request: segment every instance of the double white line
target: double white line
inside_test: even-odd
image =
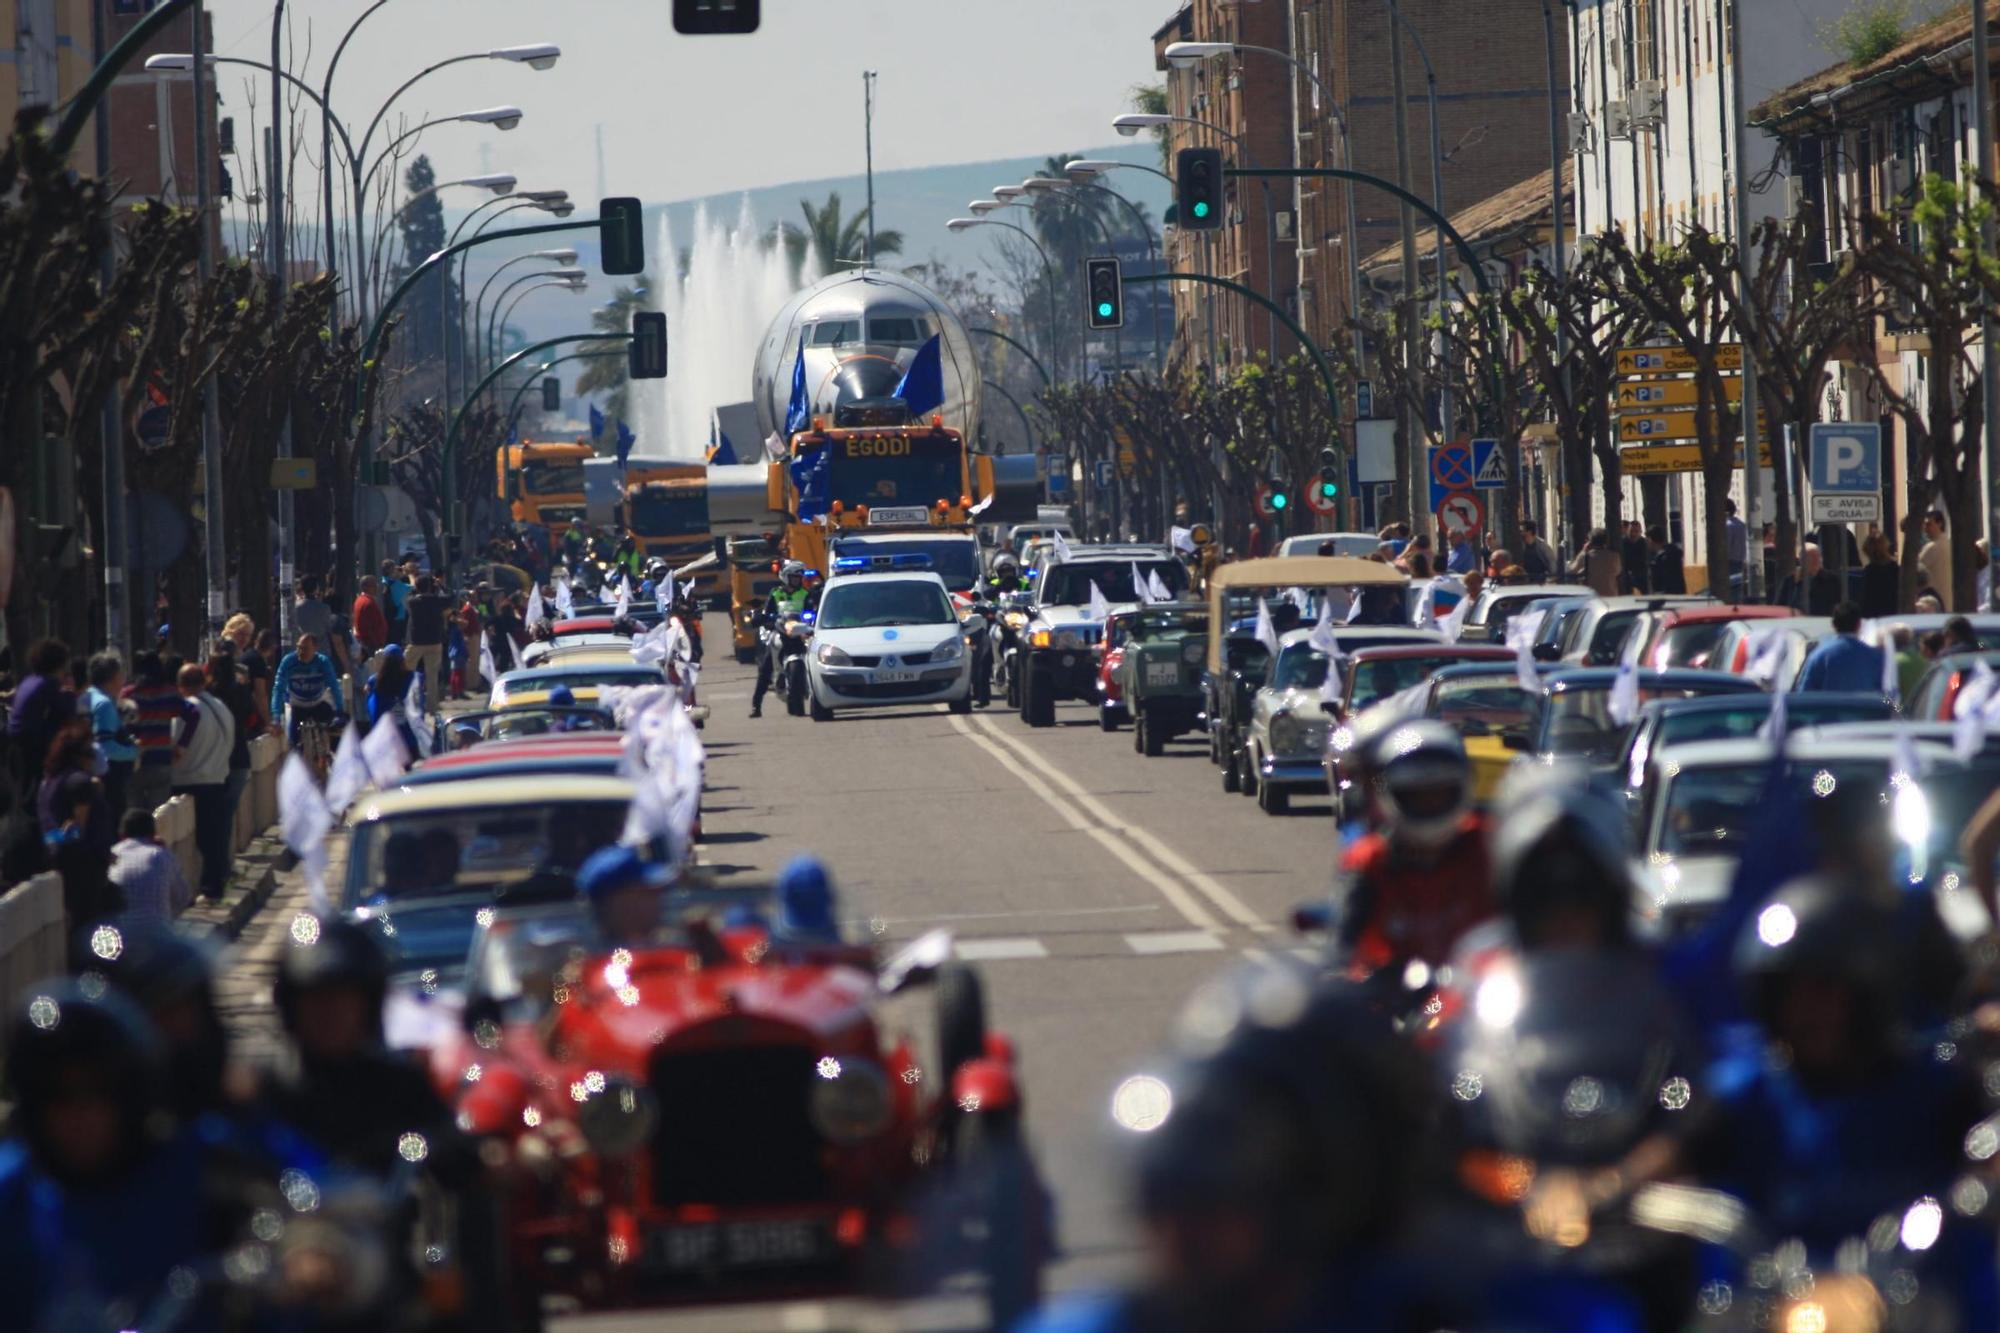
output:
[[[953,728],[983,749],[1076,830],[1092,838],[1158,893],[1194,928],[1213,931],[1232,925],[1263,935],[1277,929],[1259,918],[1233,891],[1201,870],[1147,829],[1128,822],[1024,742],[1005,733],[990,717],[981,715],[971,719],[955,715],[948,718]]]

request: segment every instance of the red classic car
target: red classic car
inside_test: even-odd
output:
[[[502,911],[484,926],[471,951],[463,1036],[432,1048],[432,1073],[501,1173],[514,1310],[533,1328],[543,1292],[591,1309],[808,1295],[924,1284],[968,1269],[982,1273],[998,1327],[1034,1305],[1045,1242],[1043,1194],[1019,1134],[1020,1097],[1010,1043],[987,1029],[978,975],[950,959],[949,937],[928,936],[881,963],[868,947],[788,940],[764,924],[759,896],[738,891],[674,892],[674,922],[643,948],[605,950],[577,905]],[[926,1047],[886,1030],[877,1001],[923,981],[935,987],[935,1032]]]

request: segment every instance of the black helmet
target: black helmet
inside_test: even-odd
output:
[[[1456,834],[1471,803],[1471,769],[1462,739],[1452,727],[1434,719],[1416,718],[1393,725],[1376,735],[1370,744],[1367,767],[1379,799],[1385,829],[1392,837],[1424,846],[1440,846]]]
[[[1792,880],[1777,892],[1746,926],[1736,945],[1734,968],[1747,1005],[1762,1025],[1772,1026],[1786,982],[1804,977],[1848,983],[1860,999],[1858,1017],[1879,1033],[1895,1022],[1900,1012],[1904,985],[1898,965],[1908,954],[1895,944],[1901,934],[1894,909],[1872,896],[1840,886],[1827,876],[1813,875]]]
[[[306,913],[294,918],[290,940],[280,964],[273,998],[289,1030],[295,1024],[292,1002],[302,992],[343,985],[361,990],[368,999],[370,1010],[378,1013],[387,991],[388,971],[385,955],[370,931],[362,925],[342,920],[323,921]]]
[[[1432,1102],[1415,1055],[1351,984],[1323,982],[1303,965],[1271,963],[1247,967],[1200,988],[1180,1018],[1177,1035],[1184,1062],[1167,1080],[1166,1120],[1145,1137],[1138,1166],[1141,1209],[1155,1216],[1192,1214],[1220,1204],[1246,1208],[1266,1216],[1280,1261],[1315,1267],[1359,1239],[1389,1228],[1407,1189],[1418,1146],[1430,1126]]]
[[[1511,775],[1496,795],[1492,821],[1491,856],[1496,900],[1529,948],[1535,945],[1538,927],[1559,911],[1578,909],[1596,910],[1611,937],[1623,940],[1629,933],[1637,884],[1628,852],[1628,823],[1623,807],[1579,765],[1532,766]]]
[[[98,1085],[124,1116],[121,1153],[89,1174],[91,1178],[115,1177],[141,1153],[149,1139],[163,1131],[158,1118],[163,1106],[167,1059],[162,1043],[146,1018],[128,998],[92,979],[63,979],[33,986],[16,1006],[8,1032],[6,1086],[17,1110],[16,1121],[39,1166],[64,1183],[88,1183],[51,1151],[42,1110],[61,1092],[66,1071],[80,1069],[96,1071]]]
[[[87,944],[91,960],[88,974],[102,977],[147,1013],[159,1025],[162,1042],[170,1049],[168,1094],[175,1110],[187,1116],[213,1109],[219,1103],[228,1047],[227,1031],[215,1006],[213,988],[214,952],[207,945],[160,922],[122,921],[99,925],[91,931]],[[193,1006],[193,1031],[177,1035],[187,1024],[186,1012],[166,1017],[176,1006]]]

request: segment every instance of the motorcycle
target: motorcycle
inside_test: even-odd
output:
[[[1020,708],[1021,675],[1019,668],[1022,628],[1027,624],[1027,614],[1023,606],[1008,603],[1012,599],[1005,599],[994,607],[990,622],[988,649],[989,676],[997,675],[1006,704],[1011,710]]]
[[[972,658],[972,699],[976,706],[989,706],[992,701],[996,657],[994,635],[1000,612],[999,607],[992,602],[980,601],[974,603],[964,621],[968,649]]]
[[[805,654],[810,646],[815,616],[811,610],[783,617],[779,623],[761,630],[765,650],[770,656],[773,680],[785,698],[788,713],[795,716],[805,715],[810,694]]]

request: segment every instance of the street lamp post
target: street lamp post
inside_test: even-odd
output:
[[[481,333],[485,327],[485,299],[493,284],[503,272],[517,264],[534,260],[540,260],[567,267],[576,266],[579,254],[574,248],[562,247],[525,252],[504,261],[497,266],[482,286],[473,306],[473,373],[483,373],[485,366],[485,346]]]
[[[585,280],[581,277],[565,278],[550,278],[527,286],[502,308],[496,301],[494,328],[494,357],[498,356],[498,339],[503,335],[514,309],[525,299],[540,290],[559,289],[579,294],[586,290]]]
[[[521,208],[535,208],[566,216],[562,209],[574,212],[566,191],[517,191],[485,202],[470,211],[453,230],[447,242],[448,247],[457,243],[466,226],[487,209],[505,205],[480,225],[479,231],[506,213]],[[456,319],[460,329],[456,344],[459,369],[463,372],[468,339],[464,323],[467,311],[463,296],[467,258],[461,255],[455,265],[447,265],[445,271],[456,276],[451,288],[457,295]],[[450,301],[440,304],[440,335],[447,349],[445,364],[445,401],[450,402],[453,379],[453,340],[450,336]]]
[[[1441,214],[1446,212],[1443,190],[1438,91],[1436,72],[1420,34],[1402,13],[1397,0],[1386,0],[1391,17],[1410,37],[1418,52],[1425,71],[1432,185],[1432,205]],[[1437,301],[1441,309],[1446,299],[1447,272],[1445,239],[1441,231],[1434,229]],[[1448,439],[1452,434],[1452,393],[1448,376],[1440,376],[1437,386],[1441,430]],[[1449,337],[1448,328],[1443,334],[1448,355]]]
[[[439,182],[408,195],[399,206],[390,213],[376,230],[371,244],[368,271],[371,289],[380,291],[383,252],[389,236],[402,216],[416,204],[447,189],[457,187],[474,187],[488,189],[497,196],[504,196],[514,191],[518,180],[514,175],[501,173],[469,177],[456,180]]]
[[[481,345],[485,355],[485,364],[489,366],[499,361],[498,334],[504,326],[503,309],[510,314],[512,306],[507,299],[519,288],[528,283],[552,281],[573,286],[580,290],[588,275],[581,268],[567,267],[526,273],[516,277],[503,286],[494,301],[494,305]]]
[[[945,226],[954,232],[977,226],[990,226],[1004,228],[1023,236],[1041,257],[1048,285],[1050,353],[1060,375],[1058,331],[1055,294],[1056,278],[1054,267],[1046,250],[1033,234],[1018,225],[993,219],[977,217],[969,218],[962,217],[950,220]]]

